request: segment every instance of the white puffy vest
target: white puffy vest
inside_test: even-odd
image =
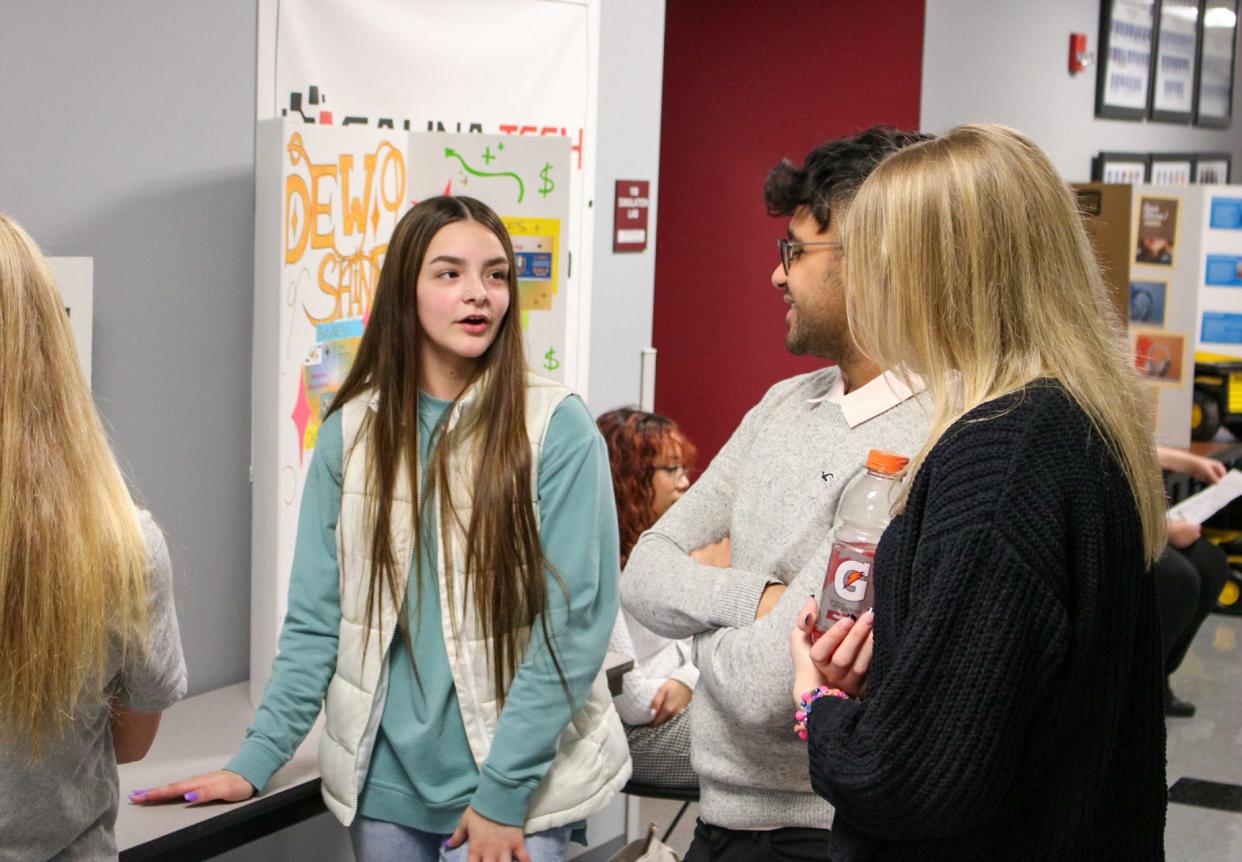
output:
[[[341,510],[337,530],[337,548],[341,577],[341,616],[337,664],[325,698],[325,727],[319,746],[322,793],[327,808],[346,826],[356,817],[359,793],[366,779],[388,689],[388,650],[395,634],[398,610],[386,590],[381,590],[371,628],[366,627],[366,605],[370,567],[368,529],[365,522],[367,438],[358,434],[364,415],[375,407],[376,397],[354,398],[342,408],[344,454]],[[576,822],[603,808],[629,779],[630,761],[624,732],[601,670],[584,707],[576,713],[560,735],[553,765],[529,801],[524,829],[527,834]],[[443,634],[462,718],[473,757],[480,767],[488,756],[500,715],[488,662],[490,639],[480,629],[473,607],[463,604],[466,592],[460,571],[446,571],[444,548],[440,546],[437,563]],[[555,408],[572,391],[561,385],[528,373],[526,405],[527,429],[532,448],[531,495],[537,517],[538,465],[548,425]],[[413,552],[412,505],[407,465],[402,465],[394,491],[390,521],[392,549],[405,552],[406,565],[399,568],[399,595],[404,596]],[[467,458],[453,456],[449,465],[452,498],[463,523],[469,523],[473,469]],[[458,565],[464,559],[465,531],[459,525],[453,530],[451,559]],[[453,427],[475,400],[469,391],[459,401],[446,426]],[[452,619],[449,613],[447,578],[454,578]],[[438,513],[437,498],[427,502]]]

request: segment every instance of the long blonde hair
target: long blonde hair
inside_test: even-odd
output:
[[[1154,560],[1165,545],[1165,504],[1150,420],[1137,374],[1129,367],[1123,331],[1116,317],[1071,192],[1042,151],[1021,133],[997,125],[964,125],[938,139],[916,144],[891,155],[864,183],[846,214],[844,229],[849,285],[847,308],[852,333],[861,349],[881,364],[923,377],[935,403],[931,434],[912,465],[912,474],[951,423],[969,410],[1042,377],[1056,378],[1091,420],[1118,461],[1134,493],[1148,558]]]
[[[108,444],[80,366],[66,311],[41,252],[21,227],[0,212],[0,737],[25,745],[37,761],[47,744],[60,738],[88,686],[104,687],[112,636],[118,636],[125,648],[142,648],[147,625],[146,550],[136,510]]]

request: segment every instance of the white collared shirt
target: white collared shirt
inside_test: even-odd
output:
[[[912,378],[913,389],[907,385],[891,370],[884,372],[866,384],[847,393],[844,372],[839,370],[828,392],[815,398],[808,399],[808,403],[832,402],[839,406],[848,425],[852,429],[896,406],[924,389],[924,385],[919,378]]]

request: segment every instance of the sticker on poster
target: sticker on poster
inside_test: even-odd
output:
[[[1202,320],[1200,341],[1204,343],[1225,344],[1242,344],[1242,314],[1225,312],[1204,312]]]
[[[519,291],[519,300],[524,329],[528,326],[529,314],[533,312],[551,311],[559,291],[559,264],[560,220],[555,218],[511,217],[505,216],[503,220],[512,240]]]
[[[1205,283],[1210,286],[1233,287],[1242,287],[1242,256],[1231,255],[1209,254],[1206,259],[1205,272]]]
[[[1136,369],[1147,379],[1154,382],[1168,384],[1181,384],[1183,373],[1186,338],[1185,334],[1149,331],[1142,331],[1132,334],[1133,357]]]
[[[310,451],[315,448],[320,427],[331,407],[334,397],[347,376],[357,355],[361,335],[317,343],[309,352],[298,380],[300,388],[296,410],[304,412],[304,424],[302,432],[302,451]]]
[[[1167,282],[1151,281],[1131,281],[1129,287],[1129,320],[1134,323],[1142,323],[1154,326],[1163,326],[1165,321],[1166,296],[1168,286]]]
[[[1135,262],[1139,264],[1173,266],[1177,240],[1180,198],[1168,198],[1143,197],[1140,200],[1138,234]]]
[[[1215,197],[1211,199],[1210,212],[1210,227],[1215,229],[1242,230],[1242,198],[1233,198]]]

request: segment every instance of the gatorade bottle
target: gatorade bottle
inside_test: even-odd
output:
[[[871,570],[878,541],[891,519],[891,512],[901,487],[900,475],[910,460],[906,457],[873,448],[868,455],[865,469],[852,479],[841,494],[834,521],[834,539],[823,587],[819,597],[819,610],[815,625],[815,638],[845,616],[856,617],[873,606],[873,588]]]

